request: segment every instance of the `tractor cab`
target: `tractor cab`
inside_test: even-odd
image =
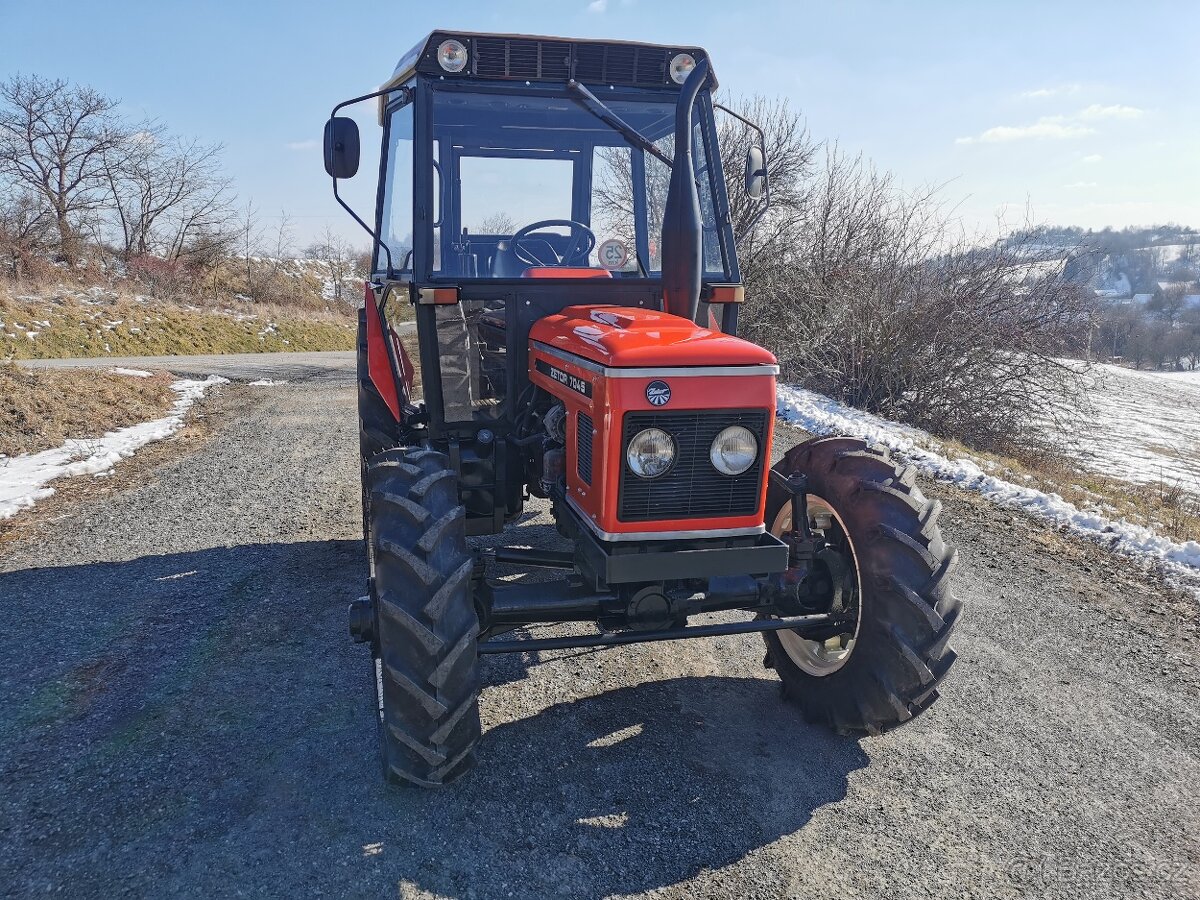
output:
[[[472,280],[614,278],[627,281],[658,279],[663,271],[660,238],[670,169],[663,159],[672,155],[678,86],[599,88],[604,106],[589,87],[539,82],[491,82],[437,78],[429,82],[428,120],[421,129],[430,136],[427,199],[431,215],[417,220],[411,198],[399,190],[385,191],[379,229],[394,258],[403,258],[419,242],[425,245],[407,263],[419,279]],[[699,100],[695,112],[696,170],[701,216],[705,223],[704,273],[713,281],[737,280],[726,210],[716,208],[725,191],[720,166],[708,167],[706,143],[713,135],[711,106]],[[415,108],[402,99],[391,102],[382,112],[388,135],[388,156],[399,171],[409,159]],[[648,142],[634,147],[625,135],[600,117],[611,113]],[[398,171],[392,170],[388,184],[394,184]]]
[[[735,334],[741,288],[711,95],[717,84],[701,48],[434,32],[405,55],[381,91],[349,102],[376,99],[383,140],[378,201],[371,233],[375,273],[366,324],[385,323],[410,309],[416,318],[416,354],[393,334],[367,344],[371,375],[408,440],[421,436],[457,443],[469,529],[474,533],[495,532],[520,511],[526,479],[496,467],[517,464],[510,453],[502,463],[491,442],[512,439],[523,418],[530,380],[529,333],[536,322],[569,306],[592,305],[664,311],[726,334]],[[354,120],[334,116],[326,129],[326,167],[335,180],[357,168],[359,137]],[[760,147],[748,156],[750,189],[761,195],[766,172]],[[419,406],[404,375],[415,368],[422,372],[423,392]]]
[[[351,606],[351,634],[371,647],[384,769],[389,778],[431,787],[453,780],[468,768],[481,730],[477,704],[479,655],[764,632],[770,663],[814,717],[839,727],[877,729],[909,717],[931,702],[956,609],[942,582],[944,553],[932,508],[890,461],[846,440],[800,445],[772,469],[777,363],[770,351],[737,337],[738,309],[744,298],[734,239],[716,114],[731,114],[758,135],[737,178],[762,215],[769,204],[765,142],[757,127],[712,101],[716,82],[707,54],[698,47],[436,31],[413,47],[380,90],[338,104],[325,128],[324,155],[336,198],[372,238],[374,263],[359,321],[358,378],[364,529],[370,564],[368,594]],[[337,191],[359,169],[359,127],[341,108],[376,101],[383,135],[374,217],[357,214]],[[866,586],[884,591],[875,615],[912,605],[904,645],[883,649],[887,672],[852,666]],[[556,546],[522,537],[516,520],[530,502],[550,511],[562,539]],[[569,630],[523,640],[503,637],[528,625],[564,625]],[[743,620],[695,623],[692,617],[735,610],[751,614]],[[533,569],[559,570],[559,578],[524,578]],[[505,537],[469,544],[468,536],[501,535]]]
[[[662,272],[661,234],[674,148],[677,105],[684,80],[705,57],[700,49],[434,33],[404,57],[379,100],[379,118],[384,130],[385,163],[377,230],[385,247],[376,258],[377,271],[386,272],[390,256],[394,273],[411,275],[416,281],[603,278],[654,281]],[[701,215],[704,221],[703,268],[709,282],[738,280],[711,101],[715,80],[710,76],[696,93],[692,115],[693,160]]]

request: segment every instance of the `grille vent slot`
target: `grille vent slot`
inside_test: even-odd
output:
[[[576,436],[577,448],[577,469],[579,476],[585,484],[591,485],[593,476],[593,436],[594,426],[591,417],[585,413],[579,412],[577,416],[577,432]]]

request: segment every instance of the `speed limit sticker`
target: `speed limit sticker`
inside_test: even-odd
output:
[[[623,268],[628,260],[628,251],[624,244],[618,239],[610,239],[597,246],[597,259],[600,266],[606,269],[613,270]]]

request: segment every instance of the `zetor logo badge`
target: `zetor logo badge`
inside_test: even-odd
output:
[[[669,386],[666,382],[660,380],[656,380],[649,383],[645,390],[646,398],[651,405],[660,407],[665,405],[670,401],[671,395],[671,390]]]

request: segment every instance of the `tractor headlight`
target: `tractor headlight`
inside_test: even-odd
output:
[[[667,472],[675,462],[676,448],[673,438],[666,432],[658,428],[648,428],[635,435],[628,445],[627,454],[627,464],[632,472],[641,478],[656,478]]]
[[[451,73],[461,72],[466,66],[468,57],[467,50],[464,44],[457,40],[449,39],[440,44],[437,51],[437,58],[442,69]]]
[[[745,427],[735,425],[722,430],[713,441],[710,452],[710,459],[714,467],[723,474],[733,476],[742,474],[754,464],[758,454],[758,443],[753,433]]]
[[[669,66],[670,76],[674,82],[681,85],[685,82],[687,77],[695,67],[696,63],[694,57],[686,53],[681,53],[674,56],[670,61]]]

